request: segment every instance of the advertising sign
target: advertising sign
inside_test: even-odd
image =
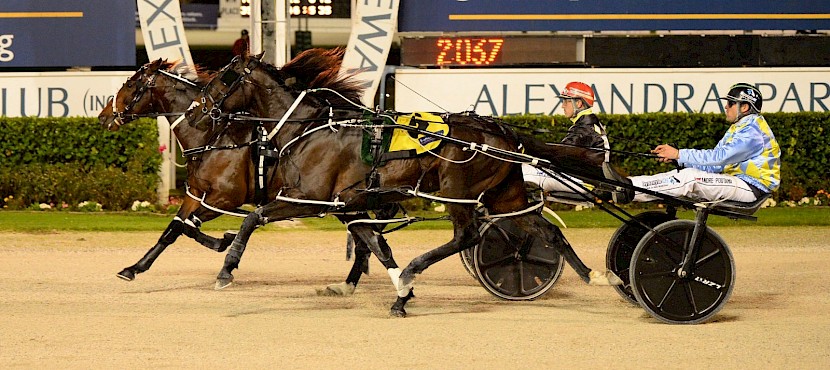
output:
[[[192,59],[185,34],[181,11],[178,0],[138,0],[138,7],[139,19],[147,53],[150,60],[165,59],[170,61],[181,60],[186,64],[193,65]]]
[[[30,116],[41,117],[56,117],[79,116],[96,117],[128,78],[136,72],[128,72],[76,72],[4,73],[0,85],[0,115],[12,117]]]
[[[472,110],[482,115],[500,116],[526,114],[562,114],[560,101],[557,97],[566,83],[576,80],[592,85],[596,95],[594,111],[613,114],[656,112],[724,113],[724,103],[719,98],[726,95],[731,85],[741,82],[757,85],[764,97],[763,112],[776,112],[827,111],[830,106],[830,68],[784,68],[608,69],[460,69],[446,70],[396,69],[395,109],[401,111],[439,111],[458,112]]]
[[[357,2],[352,19],[352,30],[342,64],[342,70],[346,73],[356,73],[356,79],[365,81],[365,88],[363,98],[363,105],[372,106],[375,93],[378,87],[397,27],[399,0],[387,0],[372,2]]]
[[[480,0],[451,1],[441,0],[403,1],[400,14],[400,32],[516,31],[569,31],[696,30],[830,30],[830,1],[798,1],[756,0],[747,6],[737,6],[732,2],[717,0],[670,1],[658,0],[532,0],[514,1]]]
[[[0,67],[61,67],[84,66],[135,66],[135,32],[133,20],[135,8],[135,1],[87,0],[3,0],[0,4]]]

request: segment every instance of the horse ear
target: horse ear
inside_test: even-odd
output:
[[[149,64],[151,69],[156,69],[160,68],[163,63],[163,59],[162,58],[158,58],[160,59],[155,60],[150,63]]]
[[[254,58],[259,61],[261,61],[264,56],[265,52],[264,51],[261,53],[253,56],[253,58]]]

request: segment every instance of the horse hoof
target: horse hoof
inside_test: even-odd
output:
[[[216,283],[215,284],[215,290],[221,290],[231,285],[233,280],[232,278],[230,279],[217,279]]]
[[[403,309],[394,309],[394,308],[390,310],[390,316],[393,317],[405,318],[407,315],[406,311]]]
[[[132,271],[128,269],[125,269],[118,273],[117,272],[117,277],[126,281],[132,281],[135,279],[135,275]]]
[[[320,296],[350,296],[354,294],[355,289],[355,285],[349,283],[343,282],[341,283],[328,285],[325,289],[317,289],[317,294]]]
[[[623,281],[616,275],[612,271],[608,271],[602,272],[593,270],[589,274],[589,285],[608,286],[615,286],[622,285]]]

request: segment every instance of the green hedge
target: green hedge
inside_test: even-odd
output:
[[[108,210],[122,210],[128,208],[134,200],[154,200],[156,187],[159,181],[158,172],[162,159],[158,147],[158,134],[155,120],[139,120],[124,126],[117,132],[105,131],[95,118],[76,117],[68,118],[0,117],[0,193],[4,206],[14,209],[24,208],[37,203],[76,205],[83,201],[92,201],[100,203]]]
[[[125,210],[136,200],[153,200],[159,179],[157,173],[162,160],[158,148],[158,135],[155,120],[140,120],[124,126],[119,131],[109,132],[100,127],[94,118],[0,118],[0,204],[12,209],[24,208],[37,203],[68,204],[73,206],[83,201],[99,202],[108,210]],[[818,190],[830,190],[830,145],[825,138],[830,131],[830,113],[764,113],[782,149],[782,185],[776,200],[798,200],[805,196],[814,196]],[[644,153],[659,143],[672,143],[682,148],[712,148],[729,126],[721,114],[649,113],[632,115],[599,115],[602,122],[606,125],[613,149]],[[549,133],[537,135],[549,141],[558,141],[563,137],[571,122],[563,116],[515,116],[503,117],[508,123],[524,127],[549,129]],[[648,174],[670,170],[669,166],[645,157],[615,155],[611,161],[628,174]]]
[[[778,200],[798,200],[805,196],[814,196],[818,190],[830,190],[830,145],[827,139],[830,128],[830,113],[805,112],[801,113],[763,113],[774,133],[782,151],[782,186],[776,194]],[[612,149],[644,153],[660,143],[672,143],[681,148],[692,148],[705,149],[714,147],[729,127],[722,114],[653,113],[646,114],[619,115],[599,114],[599,118],[606,126]],[[550,141],[559,141],[564,135],[571,123],[565,116],[515,116],[503,117],[508,123],[525,127],[550,129],[551,133],[538,135]],[[645,157],[619,155],[612,156],[612,162],[625,172],[632,175],[649,174],[671,170],[670,166]]]

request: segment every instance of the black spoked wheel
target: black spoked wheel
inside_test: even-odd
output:
[[[695,324],[707,321],[723,307],[732,293],[735,276],[734,260],[730,251],[720,236],[707,227],[694,263],[694,268],[685,277],[678,274],[683,258],[683,246],[690,242],[695,223],[688,220],[675,220],[656,226],[654,232],[649,232],[639,243],[632,256],[629,277],[633,293],[641,306],[652,316],[663,322],[675,324]]]
[[[613,235],[608,245],[606,256],[606,266],[609,270],[614,272],[625,284],[613,287],[626,301],[637,305],[638,303],[631,289],[629,277],[629,268],[632,255],[639,242],[650,231],[634,220],[636,220],[652,228],[658,225],[675,219],[676,218],[664,212],[658,211],[648,211],[636,215],[630,220],[622,225]]]
[[[508,218],[487,222],[481,229],[482,241],[472,249],[473,263],[475,274],[481,285],[490,293],[502,299],[515,301],[532,300],[546,293],[560,277],[564,267],[564,259],[553,246],[547,246],[544,241],[525,232]]]

